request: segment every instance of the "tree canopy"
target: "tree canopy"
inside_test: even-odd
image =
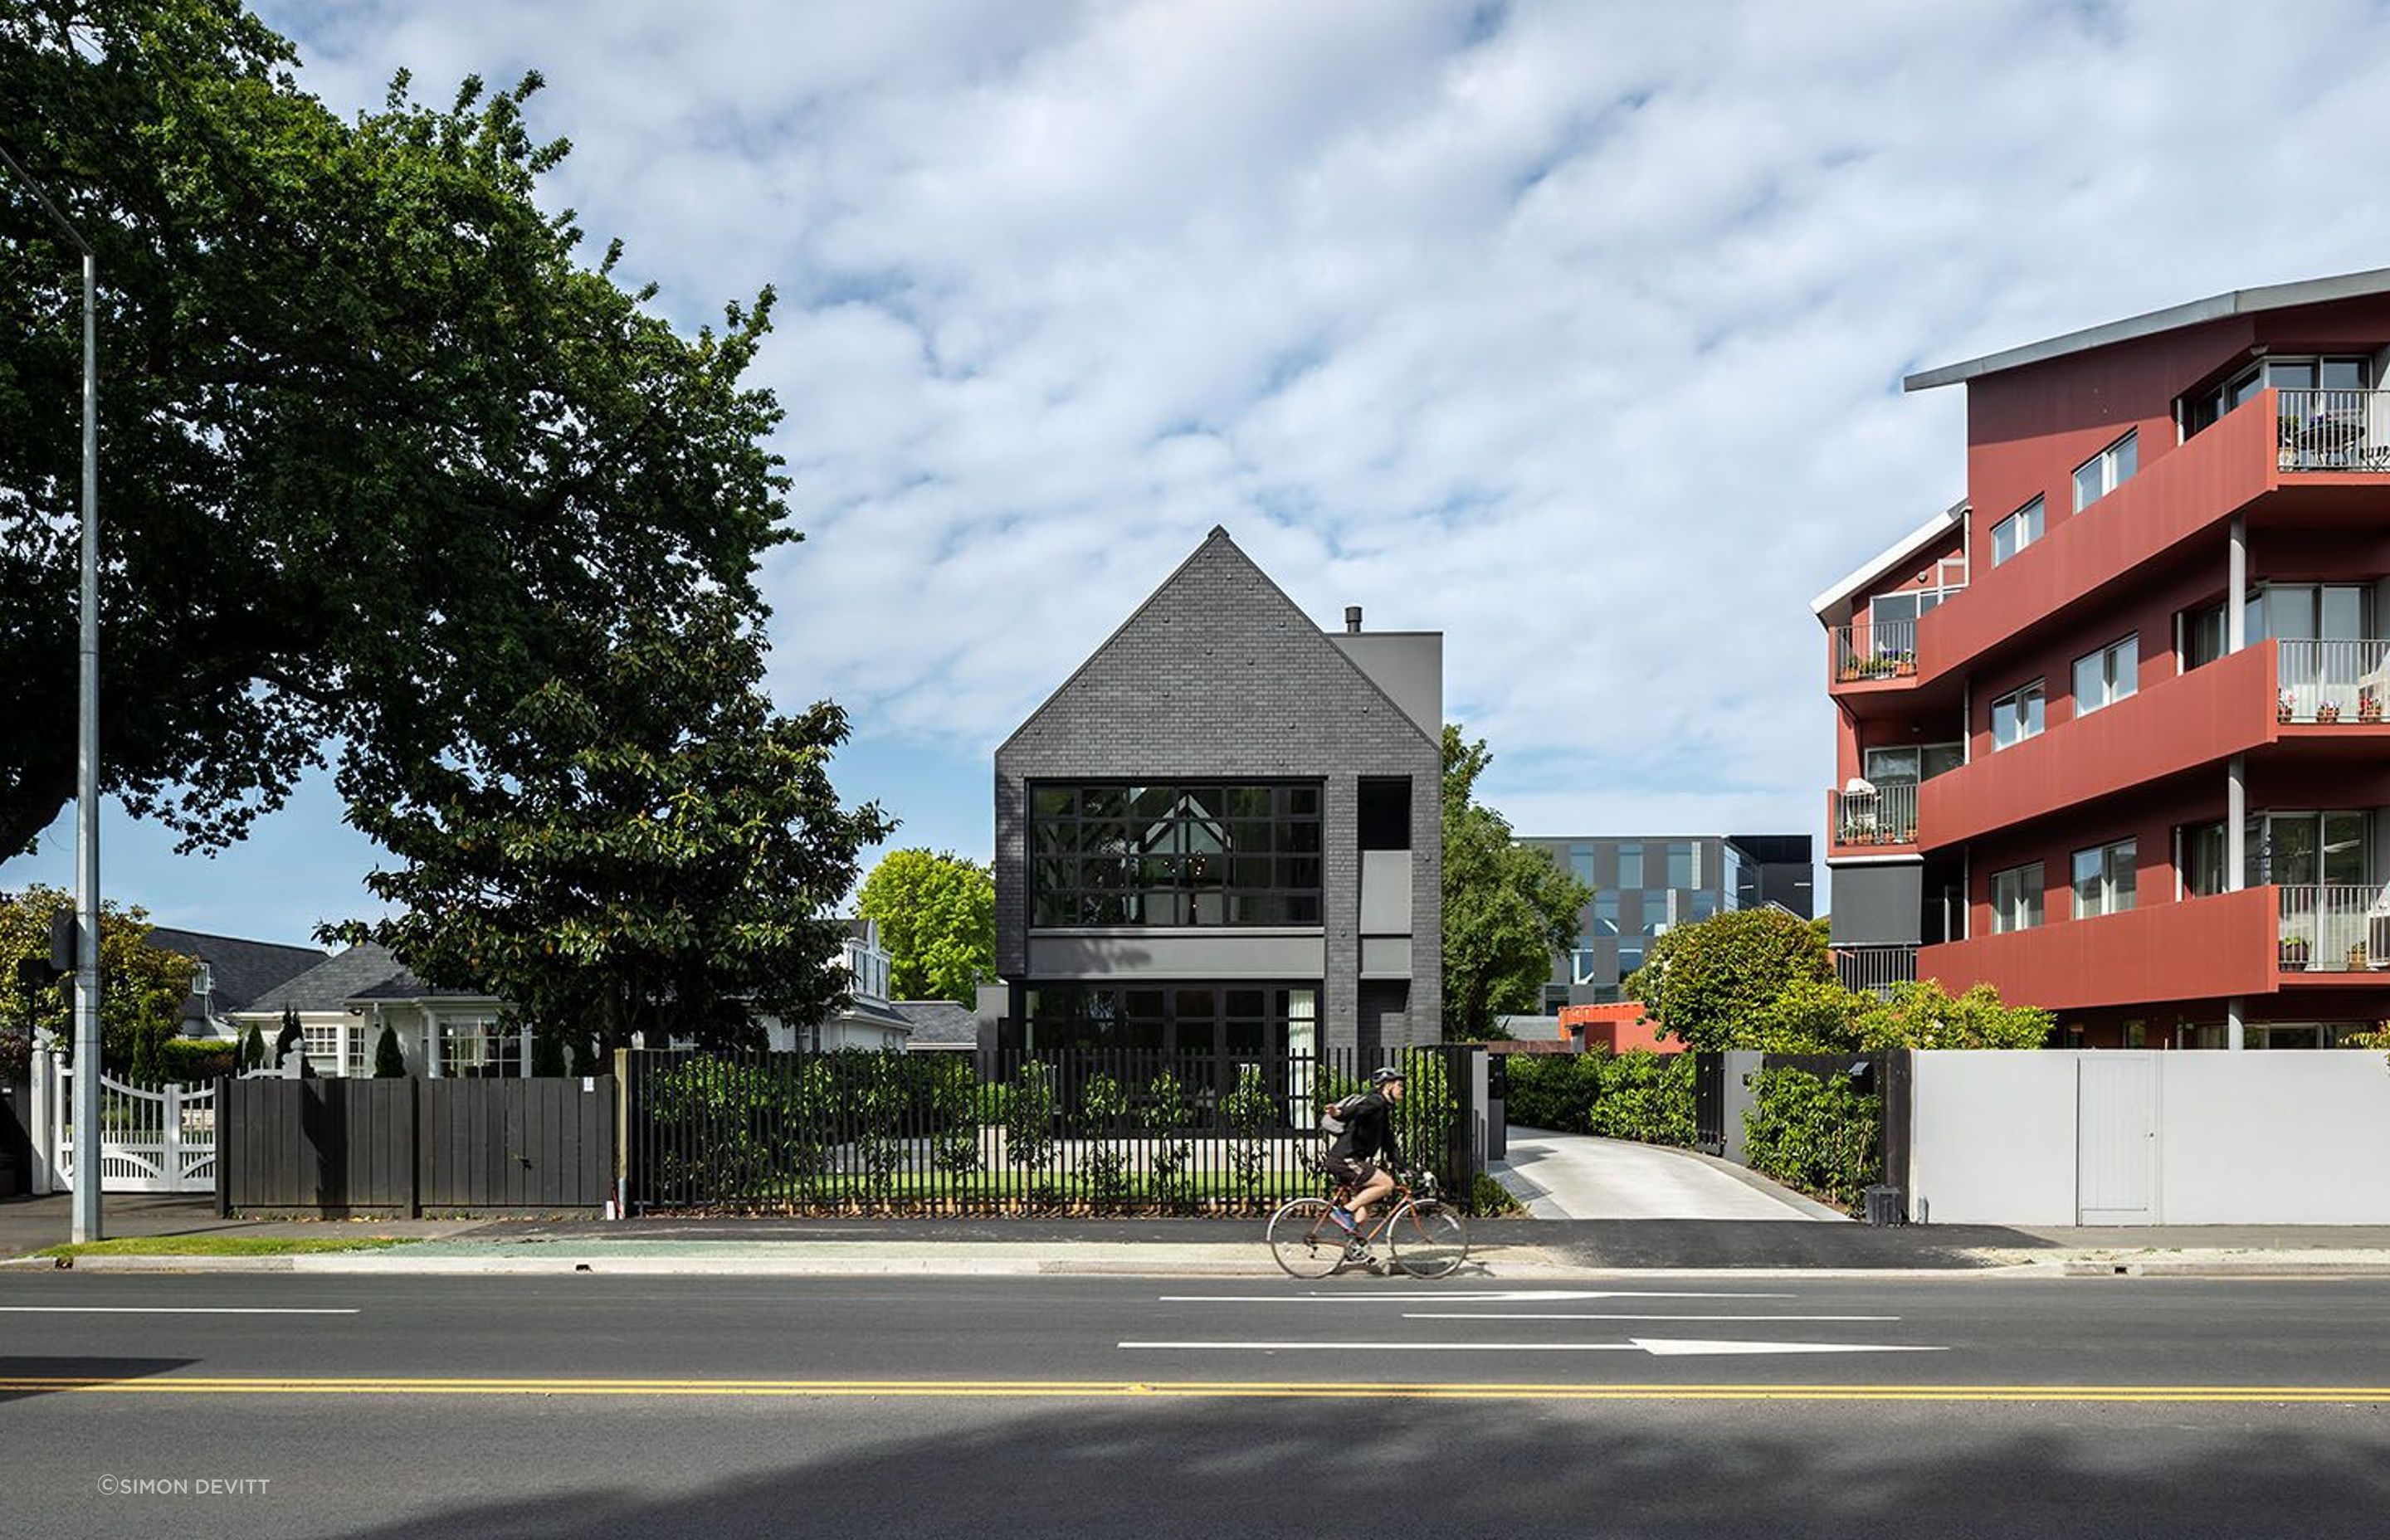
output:
[[[1645,966],[1627,980],[1628,992],[1643,1001],[1665,1032],[1700,1049],[1755,1049],[1772,1052],[1871,1052],[1895,1048],[2037,1048],[2048,1042],[2055,1020],[2047,1010],[2003,1004],[1991,985],[1978,982],[1954,997],[1935,980],[1896,984],[1884,996],[1846,989],[1835,977],[1825,920],[1805,921],[1780,909],[1764,908],[1726,913],[1669,930],[1653,943]]]
[[[104,789],[202,847],[233,841],[335,742],[343,792],[368,802],[402,800],[424,766],[471,758],[537,689],[603,675],[611,641],[573,619],[636,615],[683,624],[715,595],[752,610],[758,556],[779,540],[784,481],[764,440],[781,414],[769,393],[741,384],[770,316],[771,294],[726,308],[723,328],[685,340],[614,276],[619,248],[586,266],[573,213],[544,213],[533,195],[568,147],[533,138],[523,114],[539,77],[494,94],[469,78],[443,108],[416,102],[402,74],[381,109],[344,121],[296,84],[292,46],[231,0],[18,0],[0,6],[0,136],[96,250],[100,291]],[[71,799],[74,778],[80,301],[78,256],[13,178],[0,178],[0,853],[21,852]]]
[[[858,895],[858,913],[878,923],[881,943],[891,956],[891,991],[898,999],[949,999],[967,1006],[975,1004],[977,987],[996,980],[995,883],[987,867],[948,853],[906,849],[889,852],[866,878]]]
[[[1455,1040],[1490,1035],[1500,1013],[1536,1010],[1551,971],[1553,952],[1566,950],[1574,937],[1578,915],[1593,894],[1541,849],[1517,844],[1508,821],[1497,812],[1474,801],[1474,786],[1493,759],[1484,740],[1466,742],[1457,725],[1446,724],[1443,733],[1443,823],[1444,1036]]]
[[[829,756],[848,732],[842,712],[825,702],[791,718],[777,714],[762,687],[763,643],[755,626],[723,595],[678,625],[634,615],[594,681],[549,680],[525,696],[469,763],[425,768],[396,796],[353,802],[351,818],[401,862],[368,877],[367,887],[400,911],[388,919],[332,927],[329,936],[384,943],[429,982],[495,995],[543,1034],[581,1051],[611,1049],[641,1032],[652,1046],[680,1036],[712,1048],[757,1043],[757,1015],[816,1021],[842,999],[847,986],[836,962],[845,930],[834,909],[854,882],[859,851],[893,830],[875,803],[842,809],[828,774]]]
[[[195,959],[148,943],[152,924],[142,908],[103,904],[100,927],[102,1062],[111,1074],[128,1072],[145,1028],[161,1038],[177,1035],[197,966]],[[35,1033],[46,1031],[64,1049],[72,1050],[71,978],[34,982],[22,976],[22,965],[48,959],[51,915],[74,906],[71,894],[36,884],[0,902],[0,1076],[20,1070]]]

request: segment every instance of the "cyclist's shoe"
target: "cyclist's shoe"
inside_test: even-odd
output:
[[[1358,1227],[1355,1216],[1348,1209],[1339,1206],[1331,1209],[1331,1217],[1338,1226],[1349,1235],[1356,1232]]]

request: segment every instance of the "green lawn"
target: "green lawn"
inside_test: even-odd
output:
[[[411,1243],[407,1238],[258,1237],[237,1234],[201,1234],[115,1238],[53,1246],[32,1254],[62,1258],[93,1255],[230,1256],[272,1255],[382,1249]]]

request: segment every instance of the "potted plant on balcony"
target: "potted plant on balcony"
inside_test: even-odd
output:
[[[2280,967],[2285,970],[2303,970],[2307,968],[2310,955],[2310,943],[2306,936],[2294,935],[2283,937],[2280,943]]]
[[[2353,944],[2349,949],[2347,956],[2348,971],[2367,971],[2370,967],[2367,944],[2361,941]]]
[[[2335,723],[2340,719],[2341,710],[2337,701],[2324,700],[2317,709],[2316,719],[2320,724],[2329,724]]]
[[[2294,719],[2295,704],[2292,690],[2284,689],[2278,693],[2278,722],[2285,724],[2291,723]]]
[[[2380,724],[2383,720],[2383,703],[2378,695],[2370,689],[2360,692],[2358,699],[2358,719],[2361,724]]]

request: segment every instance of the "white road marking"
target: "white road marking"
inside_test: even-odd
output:
[[[1201,1294],[1159,1296],[1160,1303],[1346,1303],[1407,1302],[1432,1301],[1446,1303],[1534,1303],[1623,1299],[1793,1299],[1798,1295],[1787,1292],[1634,1290],[1423,1290],[1361,1292],[1349,1290],[1312,1291],[1295,1295]]]
[[[0,1313],[69,1313],[197,1315],[353,1315],[361,1313],[361,1307],[227,1307],[58,1305],[0,1305]]]
[[[1530,1314],[1526,1313],[1405,1312],[1404,1319],[1497,1320],[1570,1320],[1725,1321],[1879,1322],[1901,1320],[1897,1315],[1720,1315],[1698,1314],[1572,1313]]]
[[[1518,1353],[1640,1351],[1652,1355],[1700,1355],[1908,1352],[1947,1351],[1942,1347],[1844,1343],[1791,1343],[1693,1340],[1634,1339],[1622,1342],[1275,1341],[1123,1341],[1117,1345],[1125,1350],[1408,1352],[1511,1352]]]

